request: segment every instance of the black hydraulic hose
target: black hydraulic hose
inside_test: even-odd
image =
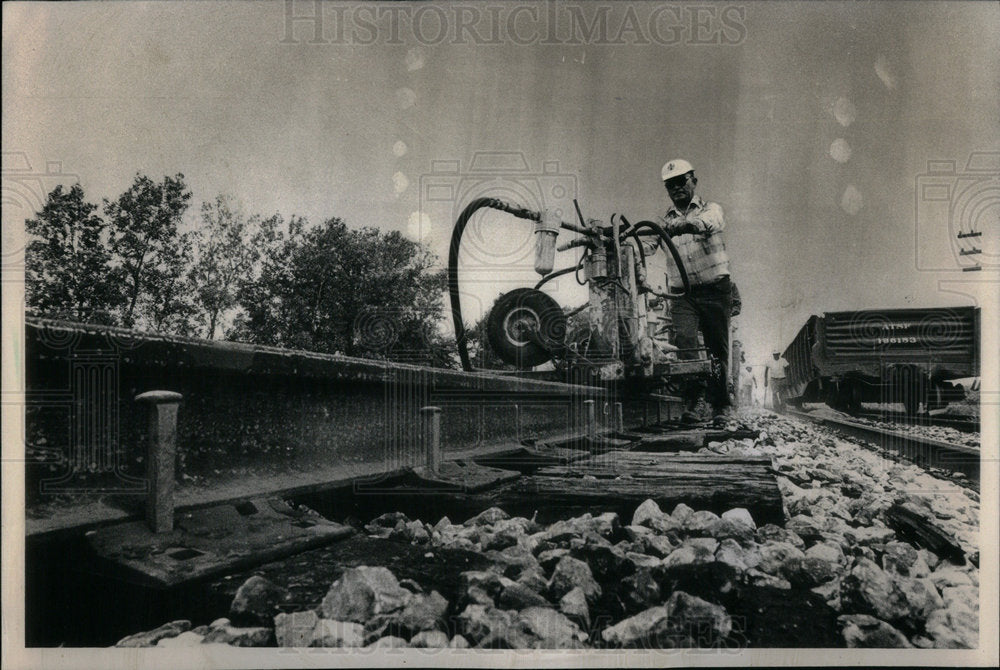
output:
[[[586,249],[584,253],[581,257],[580,263],[576,267],[574,273],[574,278],[577,283],[581,286],[586,285],[586,280],[581,281],[579,275],[579,270],[584,267],[588,254]]]
[[[668,293],[665,297],[672,298],[680,298],[685,296],[690,293],[690,281],[683,263],[677,250],[673,244],[669,236],[663,228],[655,222],[645,220],[637,223],[631,229],[627,235],[635,238],[641,249],[641,241],[638,236],[638,230],[642,228],[648,228],[657,234],[665,244],[670,253],[673,258],[680,275],[684,289],[682,293]],[[621,218],[628,223],[624,216]]]
[[[631,237],[636,240],[641,262],[645,268],[646,260],[646,254],[642,242],[637,234],[631,232],[627,234],[627,237]]]
[[[537,290],[541,288],[546,283],[551,280],[567,274],[576,272],[583,266],[585,255],[576,266],[569,267],[556,271],[544,276],[534,287]]]
[[[461,312],[458,273],[458,261],[462,235],[466,226],[471,218],[480,208],[491,208],[506,212],[518,217],[536,221],[540,219],[540,214],[527,209],[517,207],[497,198],[478,198],[469,203],[462,212],[457,220],[452,234],[449,252],[447,274],[449,294],[454,324],[457,348],[464,371],[473,371],[467,348],[466,333]]]

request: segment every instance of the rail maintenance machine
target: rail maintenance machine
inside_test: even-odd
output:
[[[533,288],[518,288],[500,296],[492,307],[485,325],[485,336],[498,358],[516,368],[514,374],[568,383],[611,387],[622,400],[638,401],[675,395],[685,383],[703,383],[711,374],[713,364],[705,349],[679,350],[666,341],[665,325],[653,310],[664,301],[684,298],[690,287],[683,262],[665,230],[655,222],[645,220],[632,225],[625,216],[613,214],[609,223],[585,219],[574,199],[579,225],[563,222],[552,209],[536,212],[496,198],[478,198],[467,205],[454,225],[449,252],[448,285],[458,351],[464,371],[473,371],[468,350],[468,334],[461,315],[458,261],[463,232],[476,211],[489,207],[535,223],[535,271],[542,277]],[[679,293],[657,292],[647,284],[647,257],[641,239],[658,238],[673,257],[685,290]],[[564,310],[553,298],[539,289],[551,280],[571,273],[588,287],[589,301],[576,309]],[[556,251],[565,251],[582,246],[583,255],[577,264],[553,272]],[[556,247],[560,229],[576,232],[579,236]],[[586,319],[578,318],[570,328],[570,318],[586,310]],[[551,370],[530,370],[551,361]]]

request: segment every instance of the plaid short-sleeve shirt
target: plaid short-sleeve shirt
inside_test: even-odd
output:
[[[722,207],[716,203],[707,203],[696,194],[684,212],[672,207],[662,219],[663,225],[672,240],[680,255],[692,286],[707,285],[729,274],[729,261],[725,246],[723,233],[725,224]],[[669,260],[671,285],[676,288],[682,284],[671,255],[664,249]],[[690,223],[698,227],[702,231],[698,233],[675,234],[679,227]]]

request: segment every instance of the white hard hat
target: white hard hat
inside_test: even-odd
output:
[[[687,161],[683,159],[674,159],[664,164],[661,171],[661,177],[663,181],[670,179],[677,176],[683,175],[694,170],[693,166]]]
[[[778,350],[776,349],[772,351],[772,354],[775,355],[781,354],[782,353]]]

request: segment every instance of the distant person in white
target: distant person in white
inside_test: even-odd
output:
[[[754,392],[757,387],[757,381],[752,372],[752,366],[745,366],[745,372],[740,377],[740,405],[747,407],[752,406],[754,399]]]
[[[789,365],[788,361],[783,357],[780,351],[775,350],[772,354],[773,358],[767,361],[764,379],[764,387],[765,397],[768,397],[768,390],[770,387],[770,395],[772,403],[772,408],[779,411],[784,409],[785,394],[787,387],[787,369]]]

